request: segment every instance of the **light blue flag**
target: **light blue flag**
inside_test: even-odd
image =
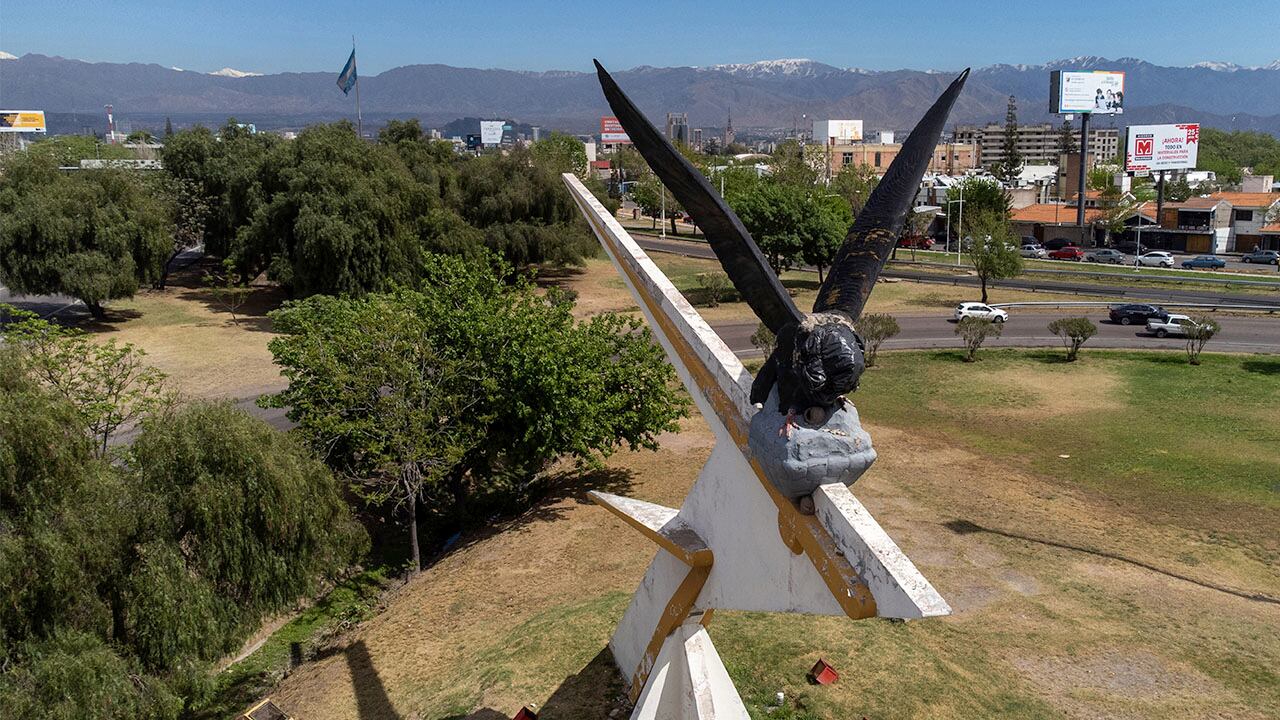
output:
[[[357,75],[355,51],[353,47],[351,54],[337,80],[337,84],[344,94],[348,94],[357,81]]]

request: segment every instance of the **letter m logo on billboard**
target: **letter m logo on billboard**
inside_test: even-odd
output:
[[[1153,158],[1154,152],[1154,139],[1153,135],[1147,134],[1137,135],[1135,139],[1133,160],[1149,160]]]

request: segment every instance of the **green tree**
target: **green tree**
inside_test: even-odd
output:
[[[89,170],[62,174],[49,158],[17,154],[6,163],[0,173],[0,281],[17,293],[41,294],[60,293],[80,299],[96,318],[105,317],[104,301],[132,296],[140,284],[155,282],[160,277],[171,246],[172,212],[163,201],[149,193],[137,177],[120,170]]]
[[[969,316],[965,316],[958,321],[955,328],[955,334],[960,336],[965,344],[965,362],[976,362],[976,352],[988,338],[999,338],[1002,331],[1002,325],[994,323],[990,320]]]
[[[1009,219],[1012,210],[1011,199],[1007,191],[992,177],[972,176],[959,181],[948,188],[946,211],[950,228],[957,234],[970,235],[969,229],[970,219],[983,215],[993,215]]]
[[[981,302],[988,303],[988,284],[995,280],[1014,277],[1022,271],[1022,261],[1018,241],[1007,219],[999,214],[983,212],[969,218],[967,228],[972,240],[968,254],[981,284]]]
[[[0,338],[22,349],[29,374],[77,410],[99,456],[105,455],[111,439],[119,430],[164,407],[171,400],[164,387],[164,374],[144,362],[145,352],[129,343],[121,344],[112,339],[104,343],[93,342],[82,330],[66,328],[40,319],[25,319],[8,327]]]
[[[234,254],[237,264],[251,275],[263,267],[296,295],[305,296],[317,293],[354,294],[388,289],[394,284],[415,281],[423,252],[414,219],[428,211],[435,202],[390,149],[358,140],[348,122],[308,127],[294,141],[276,146],[262,168],[261,187],[266,200],[257,206],[250,222],[237,233]]]
[[[865,164],[851,164],[843,167],[834,177],[829,187],[830,191],[842,197],[849,204],[852,214],[856,217],[861,211],[871,193],[879,183],[879,178],[874,169]]]
[[[1075,317],[1071,318],[1059,318],[1052,321],[1048,324],[1048,330],[1059,337],[1063,342],[1067,352],[1066,359],[1070,363],[1076,360],[1080,348],[1086,341],[1097,333],[1097,328],[1087,317]]]
[[[530,153],[535,163],[557,176],[568,171],[583,179],[587,174],[587,157],[584,144],[575,137],[561,133],[552,133],[547,137],[539,140],[531,145]]]
[[[277,136],[269,133],[251,133],[231,118],[217,134],[201,126],[180,131],[166,141],[161,156],[166,173],[192,184],[192,192],[201,194],[208,207],[205,241],[206,252],[219,257],[229,256],[233,250],[232,245],[241,229],[246,226],[266,199],[262,176],[268,164],[274,161],[273,150],[286,143]]]
[[[1076,139],[1069,120],[1064,119],[1060,128],[1058,138],[1057,152],[1061,155],[1065,154],[1067,155],[1079,153],[1079,144]]]
[[[1003,160],[992,168],[992,172],[1004,182],[1010,184],[1015,182],[1023,167],[1023,159],[1018,147],[1018,130],[1016,102],[1015,97],[1011,95],[1008,99],[1005,123],[1002,134],[1002,148]]]
[[[731,193],[728,200],[776,273],[780,273],[802,262],[817,266],[820,278],[845,238],[852,223],[852,217],[847,204],[839,197],[821,193],[818,188],[781,183],[771,179]]]
[[[866,367],[874,367],[879,348],[884,342],[900,333],[900,327],[893,315],[872,313],[864,315],[857,320],[856,327],[865,344],[864,354]]]
[[[591,464],[620,446],[654,448],[657,434],[672,427],[685,408],[671,386],[672,371],[638,320],[606,313],[581,323],[574,321],[571,301],[561,294],[539,295],[529,281],[487,260],[428,255],[420,289],[342,299],[319,296],[288,304],[272,316],[281,335],[270,347],[290,386],[262,402],[287,409],[300,434],[344,477],[371,481],[382,497],[420,505],[419,513],[435,519],[435,530],[455,527],[471,518],[473,504],[509,507],[520,504],[529,485],[560,456]]]
[[[131,451],[112,461],[97,458],[82,411],[38,380],[24,344],[5,342],[0,349],[0,455],[0,574],[21,580],[0,585],[0,707],[40,709],[33,716],[174,718],[188,700],[199,697],[210,682],[209,663],[238,646],[268,613],[279,612],[316,589],[318,579],[346,568],[366,546],[326,468],[289,438],[228,405],[198,405],[146,419]]]
[[[805,156],[804,147],[795,139],[788,139],[780,143],[775,149],[770,164],[770,177],[775,183],[806,189],[812,188],[823,175],[811,160]]]
[[[676,214],[681,211],[681,207],[672,194],[668,191],[655,174],[650,172],[640,177],[632,188],[631,193],[633,201],[637,204],[644,215],[650,217],[655,228],[657,220],[665,213],[670,222],[671,234],[678,234],[678,229],[676,221]]]
[[[78,167],[81,159],[102,159],[107,160],[130,159],[134,157],[133,153],[122,145],[108,144],[91,135],[61,135],[43,139],[29,146],[27,151],[29,155],[45,158],[61,166]]]

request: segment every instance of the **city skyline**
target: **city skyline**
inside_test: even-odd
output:
[[[909,7],[814,2],[798,8],[711,0],[695,5],[658,1],[637,12],[573,0],[531,10],[528,4],[494,0],[486,4],[439,2],[430,7],[393,0],[368,1],[354,17],[347,5],[328,0],[302,3],[291,0],[268,7],[238,0],[176,12],[168,5],[151,0],[124,0],[65,6],[10,5],[0,12],[0,50],[18,56],[31,52],[94,62],[141,62],[207,73],[226,67],[257,73],[339,71],[355,34],[362,73],[375,74],[403,65],[439,63],[461,67],[588,71],[593,55],[620,69],[638,66],[703,66],[800,57],[843,68],[890,69],[949,69],[996,64],[1038,64],[1074,56],[1135,57],[1160,65],[1187,66],[1207,61],[1260,67],[1280,59],[1280,49],[1274,42],[1280,23],[1271,3],[1255,0],[1233,3],[1230,10],[1205,13],[1203,5],[1173,0],[1117,4],[1085,0],[1064,13],[1060,3],[964,5],[959,15],[955,2],[918,0]],[[644,26],[646,17],[665,19],[658,27]]]

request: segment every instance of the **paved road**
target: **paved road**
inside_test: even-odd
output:
[[[1191,290],[1135,286],[1131,287],[1112,286],[1108,287],[1078,282],[1015,278],[998,282],[998,287],[1032,290],[1042,290],[1073,294],[1080,294],[1149,301],[1167,304],[1185,303],[1230,304],[1272,306],[1280,304],[1280,299],[1257,295],[1234,294],[1209,290]],[[644,250],[677,254],[701,258],[714,259],[714,252],[705,243],[632,235]],[[884,272],[885,276],[925,282],[978,287],[978,277],[966,275],[946,275],[888,266]]]
[[[1219,319],[1223,330],[1206,346],[1209,351],[1252,353],[1280,353],[1280,319],[1267,317],[1226,317]],[[962,343],[955,333],[955,324],[943,315],[926,316],[896,316],[902,333],[882,345],[883,349],[962,348]],[[1046,325],[1058,314],[1019,312],[1015,309],[1004,327],[1001,338],[987,341],[984,347],[1061,347],[1060,338],[1048,332]],[[1162,339],[1146,334],[1144,328],[1111,324],[1105,315],[1088,314],[1098,328],[1098,334],[1087,342],[1085,347],[1181,350],[1185,341],[1173,337]],[[743,358],[760,357],[760,353],[749,340],[759,324],[747,322],[717,324],[712,327],[737,355]]]

